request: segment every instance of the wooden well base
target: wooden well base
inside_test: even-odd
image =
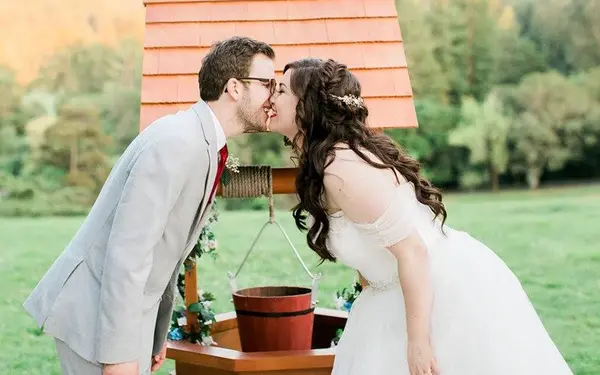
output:
[[[332,370],[335,348],[330,347],[331,340],[335,335],[336,330],[345,326],[347,313],[331,309],[317,308],[315,313],[312,350],[291,351],[258,352],[246,353],[241,351],[240,341],[235,312],[221,314],[216,317],[217,323],[213,325],[213,337],[219,346],[206,347],[186,342],[168,342],[167,358],[175,360],[176,370],[176,375],[232,375],[236,374],[251,375],[330,375]]]

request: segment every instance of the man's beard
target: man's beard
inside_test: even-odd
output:
[[[247,93],[240,104],[237,108],[237,115],[243,124],[245,134],[246,133],[250,133],[261,132],[265,130],[263,124],[262,120],[265,115],[264,109],[262,107],[254,112],[250,109],[250,101]]]

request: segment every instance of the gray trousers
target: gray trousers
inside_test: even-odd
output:
[[[102,366],[99,364],[90,362],[80,356],[71,349],[67,344],[60,340],[55,338],[57,354],[61,365],[63,375],[102,375]]]
[[[98,363],[94,363],[86,360],[73,351],[67,344],[60,340],[55,338],[56,348],[63,375],[102,375],[102,365]],[[150,375],[151,373],[149,368],[144,371],[141,371],[140,375]]]

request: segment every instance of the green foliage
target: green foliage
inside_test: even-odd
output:
[[[434,100],[445,101],[447,98],[449,87],[448,79],[445,75],[441,63],[435,58],[434,51],[440,47],[440,40],[435,38],[433,34],[432,25],[426,21],[427,13],[425,9],[419,5],[417,1],[413,0],[396,0],[396,5],[401,13],[399,20],[400,27],[403,35],[403,39],[410,42],[405,44],[405,49],[414,95],[419,98],[431,98]]]
[[[0,93],[4,99],[0,105],[0,172],[18,177],[31,199],[25,200],[22,194],[14,192],[14,184],[9,188],[0,184],[0,191],[11,190],[10,194],[3,193],[1,211],[3,215],[38,215],[84,213],[94,200],[111,168],[114,160],[138,133],[142,53],[143,49],[141,43],[131,40],[124,40],[115,48],[103,45],[77,45],[69,47],[51,58],[40,71],[39,77],[27,87],[20,87],[15,81],[13,72],[0,67]],[[46,198],[51,199],[51,203],[44,202]],[[16,202],[16,195],[22,198]]]
[[[566,46],[569,60],[576,70],[584,70],[596,67],[600,64],[600,2],[596,0],[572,0],[570,4],[569,14],[567,16],[570,20],[569,28],[570,42]]]
[[[555,170],[562,168],[569,160],[579,158],[583,156],[582,152],[586,142],[586,137],[582,137],[589,115],[594,113],[593,108],[598,105],[585,89],[574,84],[557,72],[553,71],[546,73],[534,73],[524,78],[514,92],[512,105],[515,109],[516,117],[513,124],[511,137],[514,148],[512,166],[513,170],[525,173],[528,184],[531,188],[537,188],[544,169]]]
[[[121,154],[138,133],[139,115],[139,106],[141,98],[140,92],[142,73],[142,47],[133,40],[124,40],[117,51],[114,62],[116,69],[115,79],[104,83],[102,94],[97,97],[97,102],[104,130],[107,134],[111,134],[115,140],[114,147],[111,152],[115,154]]]
[[[386,133],[396,140],[409,154],[421,162],[424,174],[436,184],[443,185],[451,184],[456,178],[456,173],[463,168],[467,160],[465,153],[460,150],[449,147],[448,140],[448,134],[457,124],[460,118],[460,113],[456,107],[431,99],[416,99],[415,103],[418,117],[419,127],[415,129],[399,129],[387,130]]]
[[[496,59],[500,52],[498,40],[499,36],[498,24],[493,20],[488,9],[488,0],[457,0],[448,2],[435,2],[430,17],[433,27],[434,38],[440,41],[435,52],[438,60],[442,65],[450,83],[450,98],[452,103],[459,103],[461,98],[465,96],[473,96],[478,100],[482,100],[495,82]]]
[[[518,21],[527,37],[534,42],[538,51],[543,55],[547,66],[564,74],[570,74],[577,71],[589,69],[600,65],[600,3],[596,0],[513,0]]]
[[[34,195],[34,188],[23,179],[19,179],[12,174],[5,171],[0,170],[0,198],[20,200],[25,199],[31,199]]]
[[[23,94],[23,90],[16,82],[14,73],[8,69],[0,66],[0,108],[0,170],[11,174],[17,176],[21,173],[27,156],[28,150],[27,145],[23,137],[24,129],[24,124],[29,115],[20,107],[20,102]]]
[[[462,105],[462,120],[458,127],[453,130],[449,137],[449,145],[465,147],[470,151],[470,164],[475,167],[482,165],[487,168],[487,175],[470,171],[468,179],[461,175],[462,186],[474,187],[477,182],[474,178],[481,180],[485,178],[491,179],[493,190],[499,190],[499,176],[506,171],[509,158],[508,139],[511,121],[504,113],[503,103],[496,93],[490,93],[483,103],[479,103],[472,98],[464,99]]]
[[[58,93],[68,97],[85,93],[98,93],[102,91],[106,82],[114,81],[118,75],[118,56],[116,51],[108,46],[100,44],[86,45],[79,44],[71,46],[51,58],[46,65],[42,67],[36,80],[31,84],[31,88],[42,88],[48,91]]]
[[[87,214],[89,210],[89,204],[81,205],[73,204],[55,199],[53,194],[41,194],[35,191],[32,199],[0,199],[0,217],[44,217],[53,216],[57,217],[64,216],[79,216]]]
[[[168,336],[169,340],[181,340],[185,339],[193,343],[198,343],[204,345],[209,345],[214,342],[211,335],[210,325],[216,322],[214,313],[210,307],[215,298],[213,294],[209,292],[198,292],[198,302],[192,303],[185,307],[185,273],[193,268],[203,255],[210,255],[215,261],[217,258],[217,240],[213,231],[214,224],[218,222],[219,216],[216,204],[213,204],[207,222],[203,228],[195,245],[192,251],[184,262],[184,266],[178,275],[177,285],[179,296],[184,302],[184,304],[176,307],[173,311],[170,330]],[[187,312],[193,313],[197,313],[197,330],[187,330]]]
[[[526,36],[519,36],[517,30],[508,30],[500,35],[498,42],[499,48],[502,52],[498,55],[496,75],[496,82],[500,84],[517,84],[524,75],[535,72],[540,72],[546,70],[546,66],[543,55],[537,50],[535,44]]]
[[[56,124],[47,129],[45,136],[45,143],[41,146],[42,153],[40,162],[46,165],[51,165],[60,169],[68,171],[66,184],[70,186],[82,186],[97,194],[109,172],[108,159],[106,153],[107,148],[112,138],[105,135],[101,125],[97,110],[83,101],[72,100],[61,107],[58,112],[58,119]]]

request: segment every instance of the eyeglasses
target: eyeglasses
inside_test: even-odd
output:
[[[275,92],[277,84],[277,81],[273,78],[269,78],[249,77],[239,77],[238,80],[243,81],[253,80],[258,81],[264,84],[266,84],[265,86],[269,89],[270,95],[273,95]]]

